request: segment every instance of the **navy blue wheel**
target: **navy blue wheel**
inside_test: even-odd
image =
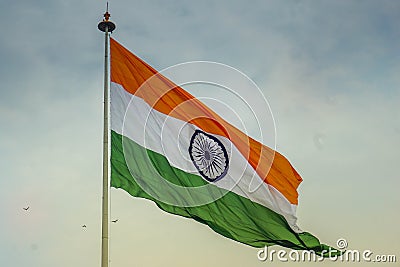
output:
[[[229,163],[228,155],[226,150],[223,144],[215,137],[211,135],[200,130],[196,130],[194,134],[192,135],[189,148],[189,154],[192,161],[194,165],[200,174],[207,180],[211,182],[214,182],[224,177],[228,171]]]

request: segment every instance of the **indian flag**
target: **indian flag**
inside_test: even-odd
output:
[[[298,202],[297,189],[302,180],[300,176],[284,156],[248,136],[223,119],[203,103],[162,75],[111,37],[110,43],[111,59],[110,113],[111,143],[111,187],[125,189],[131,196],[149,199],[155,202],[157,206],[166,212],[190,218],[207,225],[216,232],[226,237],[254,247],[277,245],[295,249],[313,250],[319,254],[330,247],[321,244],[316,237],[300,229],[296,223],[296,209]],[[249,185],[257,180],[260,185],[253,191]]]

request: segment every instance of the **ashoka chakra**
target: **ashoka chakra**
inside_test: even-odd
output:
[[[227,172],[229,165],[229,161],[227,153],[225,148],[223,144],[215,137],[200,130],[196,130],[192,137],[190,142],[189,151],[190,157],[194,165],[202,176],[207,180],[213,182],[225,176]]]

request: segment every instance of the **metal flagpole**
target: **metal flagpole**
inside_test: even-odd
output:
[[[102,205],[102,246],[101,267],[109,267],[109,189],[110,185],[109,178],[109,123],[108,119],[109,113],[109,82],[110,84],[109,75],[109,35],[116,27],[113,22],[109,21],[110,15],[108,11],[108,2],[106,12],[104,15],[104,19],[98,25],[99,30],[105,33],[105,49],[104,72],[104,109],[103,113],[104,117],[103,132],[103,182]]]

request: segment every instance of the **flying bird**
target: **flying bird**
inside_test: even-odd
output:
[[[115,223],[119,220],[117,218],[116,220],[112,220],[111,222]]]
[[[83,229],[84,228],[88,227],[86,225],[82,225]]]
[[[23,207],[23,210],[27,211],[29,208],[29,206],[25,207],[27,208]]]

